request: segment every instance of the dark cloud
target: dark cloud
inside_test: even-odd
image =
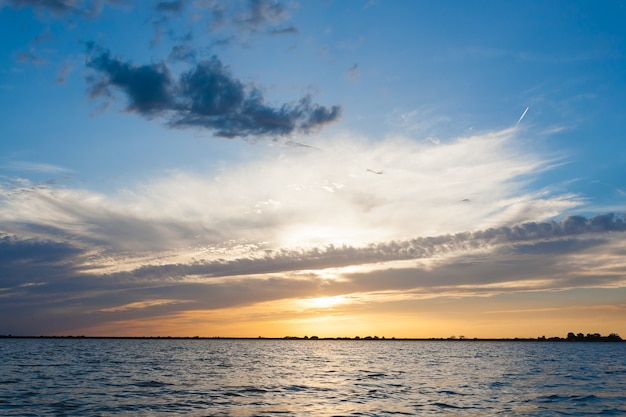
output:
[[[75,273],[76,258],[85,252],[67,243],[36,239],[20,239],[14,236],[0,235],[0,287],[10,288],[34,282],[39,282],[62,277]]]
[[[84,17],[92,17],[99,14],[104,4],[109,4],[116,5],[128,3],[128,0],[5,0],[5,4],[15,8],[31,8],[40,13],[45,11],[49,12],[55,16],[70,15],[76,15]]]
[[[104,51],[91,57],[86,65],[100,72],[100,76],[90,79],[90,93],[92,97],[110,96],[112,87],[122,90],[128,99],[127,111],[135,111],[145,116],[150,117],[168,110],[176,109],[175,96],[175,82],[167,66],[162,63],[138,66],[125,62],[111,56],[108,51]]]
[[[485,239],[495,241],[518,241],[566,236],[588,233],[620,231],[626,231],[626,223],[623,217],[614,213],[611,213],[588,218],[581,216],[569,216],[560,222],[554,222],[539,223],[531,222],[523,224],[519,226],[509,227],[494,228],[472,234],[476,238]]]
[[[190,310],[211,310],[251,304],[285,298],[308,296],[321,293],[322,283],[318,280],[304,280],[286,278],[244,279],[218,283],[194,283],[184,282],[149,285],[116,281],[110,277],[100,277],[92,275],[75,275],[70,278],[45,285],[26,287],[14,292],[0,303],[0,334],[27,335],[58,334],[72,334],[73,329],[93,327],[110,322],[167,316]]]
[[[338,119],[341,113],[340,106],[325,107],[314,103],[309,95],[294,103],[283,104],[279,107],[272,107],[266,104],[261,90],[256,86],[244,83],[234,77],[218,58],[214,57],[200,62],[176,79],[164,62],[145,65],[134,65],[111,55],[109,51],[98,49],[92,45],[87,65],[97,73],[89,79],[91,97],[111,97],[113,88],[122,92],[128,99],[127,110],[149,118],[159,115],[167,118],[167,125],[176,128],[198,127],[213,130],[217,136],[230,138],[256,136],[282,136],[297,132],[308,133]]]
[[[606,243],[606,239],[587,239],[566,238],[554,241],[542,241],[525,244],[517,244],[512,247],[516,253],[538,255],[552,255],[569,254],[579,252]]]
[[[27,335],[58,334],[79,328],[93,326],[117,320],[129,320],[171,314],[190,309],[216,309],[315,293],[321,283],[315,280],[306,281],[275,277],[260,279],[233,278],[227,282],[201,283],[175,282],[163,276],[161,280],[131,279],[125,272],[106,275],[92,273],[83,265],[88,252],[67,243],[36,239],[24,239],[16,236],[1,234],[0,242],[0,334]],[[164,299],[172,301],[150,305],[151,301]],[[132,307],[145,302],[148,307]]]

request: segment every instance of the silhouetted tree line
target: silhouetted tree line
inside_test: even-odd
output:
[[[617,333],[612,333],[607,336],[603,336],[597,333],[587,333],[586,335],[582,333],[577,333],[569,332],[566,339],[568,341],[622,341],[622,339]]]

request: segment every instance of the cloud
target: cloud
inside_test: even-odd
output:
[[[141,266],[130,273],[134,278],[151,279],[183,279],[188,276],[217,277],[262,275],[307,270],[314,270],[400,261],[428,259],[444,257],[487,249],[491,251],[506,246],[515,254],[554,256],[564,254],[571,254],[602,245],[608,241],[600,236],[610,232],[622,233],[626,231],[626,223],[623,217],[611,213],[586,219],[580,216],[570,216],[561,222],[527,223],[516,226],[439,236],[427,237],[417,237],[409,240],[374,243],[365,246],[331,245],[309,249],[283,249],[275,251],[267,251],[261,256],[185,264],[174,264]],[[527,276],[532,268],[521,268],[521,259],[518,268]],[[504,258],[511,255],[500,250],[499,254]],[[582,235],[584,239],[575,239]],[[509,273],[508,278],[515,274]]]
[[[340,136],[316,140],[317,149],[302,147],[259,147],[257,161],[230,166],[216,172],[190,173],[179,171],[145,184],[139,184],[109,195],[83,189],[20,186],[0,191],[0,221],[4,224],[12,224],[16,233],[32,233],[30,229],[42,226],[59,228],[58,235],[69,233],[79,239],[121,250],[147,251],[202,244],[217,245],[229,240],[245,243],[271,242],[270,248],[328,244],[364,244],[374,241],[403,240],[416,235],[431,236],[533,221],[549,218],[580,204],[576,196],[551,194],[549,190],[528,193],[524,187],[534,174],[544,168],[541,160],[517,150],[512,130],[467,138],[436,146],[400,138],[375,141]],[[385,175],[373,175],[366,170],[373,167]],[[464,198],[471,199],[470,203],[459,203]]]
[[[56,83],[59,84],[63,84],[65,83],[73,68],[73,65],[67,60],[60,65],[57,75]]]
[[[295,34],[299,33],[299,30],[294,26],[287,26],[285,27],[275,28],[270,30],[268,33],[271,35]]]
[[[263,248],[307,247],[331,244],[363,245],[372,242],[410,239],[415,236],[436,236],[549,219],[580,204],[577,196],[553,194],[549,189],[530,192],[525,187],[545,167],[541,159],[518,150],[513,129],[435,145],[399,138],[374,141],[340,136],[316,140],[317,149],[308,147],[258,147],[256,160],[209,172],[191,173],[180,171],[106,195],[86,189],[22,185],[0,190],[0,221],[11,232],[29,235],[45,225],[47,237],[71,235],[75,239],[107,247],[116,252],[129,250],[146,251],[201,245],[222,245],[230,241],[252,246],[265,242]],[[373,167],[384,175],[373,175],[366,170]]]
[[[405,111],[398,110],[394,111],[387,116],[387,124],[390,128],[406,132],[409,134],[426,138],[435,144],[440,143],[442,137],[451,136],[458,133],[461,129],[457,129],[452,119],[448,116],[441,114],[434,108],[426,106],[422,106],[421,108]],[[466,130],[466,125],[462,128]]]
[[[50,29],[46,28],[38,35],[36,37],[33,43],[36,45],[39,45],[48,42],[53,41],[55,38],[50,31]]]
[[[348,71],[348,76],[350,80],[357,81],[360,79],[360,69],[358,65],[359,64],[354,64]]]
[[[261,27],[269,23],[277,24],[289,17],[285,4],[275,0],[249,0],[246,7],[241,10],[240,15],[235,19],[238,23],[247,27],[252,30],[256,30]]]
[[[128,0],[4,0],[0,5],[5,4],[11,7],[18,8],[26,7],[31,8],[40,13],[48,11],[55,16],[72,15],[76,15],[84,17],[94,17],[100,13],[104,4],[118,5],[128,3]]]
[[[111,96],[111,86],[122,90],[128,98],[128,111],[136,111],[145,116],[153,116],[161,112],[177,107],[174,96],[175,82],[168,68],[164,63],[160,63],[140,66],[135,66],[127,62],[123,62],[116,58],[111,56],[108,51],[102,51],[98,54],[90,57],[87,66],[100,72],[99,77],[90,78],[90,93],[92,97]]]
[[[307,133],[314,131],[326,124],[336,121],[341,116],[341,106],[326,107],[313,103],[311,96],[306,96],[295,102],[276,107],[267,105],[260,89],[253,85],[244,83],[234,77],[216,56],[200,62],[176,79],[164,62],[145,65],[134,65],[116,58],[107,51],[92,46],[87,65],[97,72],[89,78],[91,97],[111,97],[113,89],[121,91],[128,99],[127,111],[136,112],[147,118],[162,116],[167,118],[167,123],[170,127],[179,128],[197,127],[212,130],[216,136],[228,138],[258,136],[283,136],[298,132]]]
[[[170,19],[181,16],[183,13],[188,3],[181,0],[175,0],[171,1],[160,1],[154,4],[154,15],[152,18],[152,23],[154,31],[153,37],[151,41],[151,46],[154,47],[160,43],[164,30]],[[170,37],[174,38],[174,31],[170,29],[169,33]]]
[[[16,61],[23,64],[27,63],[37,65],[42,65],[47,64],[47,61],[36,54],[33,49],[26,51],[21,51],[16,54]]]
[[[88,269],[89,252],[66,243],[6,236],[0,239],[0,299],[0,334],[47,334],[92,327],[107,323],[178,314],[192,310],[213,310],[279,300],[317,296],[342,295],[355,302],[367,302],[370,307],[393,299],[406,300],[453,296],[480,296],[546,290],[551,291],[578,288],[613,288],[624,285],[624,221],[622,217],[609,214],[590,218],[567,219],[561,222],[534,223],[453,236],[441,236],[375,245],[363,248],[346,247],[271,254],[264,258],[241,258],[230,261],[198,262],[179,264],[143,266],[130,271],[104,274]],[[433,264],[383,262],[394,259],[418,259],[425,256],[438,258]],[[374,268],[360,272],[349,272],[356,265],[375,262]],[[526,250],[534,244],[543,245],[542,250]],[[24,326],[24,318],[31,318],[28,325]]]
[[[507,129],[434,145],[401,138],[378,140],[338,136],[317,140],[316,148],[257,145],[257,159],[207,172],[174,172],[162,178],[109,193],[45,184],[31,186],[27,183],[0,187],[0,299],[0,334],[16,333],[44,334],[158,316],[167,317],[189,311],[211,310],[302,297],[341,295],[360,302],[383,303],[395,298],[405,300],[450,296],[480,296],[516,292],[623,286],[625,216],[616,213],[597,216],[559,216],[581,203],[576,196],[553,194],[548,189],[530,192],[526,186],[547,164],[537,155],[522,152],[518,146],[520,130]],[[366,172],[369,166],[385,172],[381,176]]]
[[[614,288],[626,286],[624,275],[626,269],[620,260],[624,252],[623,228],[620,232],[599,234],[591,233],[568,238],[554,237],[550,241],[536,242],[520,245],[503,242],[493,246],[484,246],[490,250],[451,252],[451,256],[429,264],[413,265],[407,263],[360,272],[343,274],[343,281],[337,283],[336,291],[343,294],[384,292],[388,294],[394,293],[405,299],[413,299],[452,296],[490,296],[507,293],[547,291],[564,291],[577,288]],[[540,249],[552,249],[542,253]],[[534,246],[539,246],[529,251]]]
[[[185,6],[185,2],[181,0],[174,0],[172,1],[160,1],[154,6],[156,11],[161,13],[170,14],[179,14],[184,10]]]
[[[171,62],[194,62],[196,59],[196,52],[193,48],[188,45],[184,44],[180,44],[172,47],[171,51],[167,59]]]
[[[201,3],[197,6],[209,10],[212,18],[207,27],[209,31],[218,31],[230,27],[241,33],[257,33],[266,29],[270,35],[289,34],[297,33],[298,29],[292,25],[283,25],[290,17],[288,4],[274,0],[244,0],[246,1],[222,2],[212,1]]]
[[[0,286],[19,286],[30,282],[48,279],[62,278],[69,270],[76,271],[77,266],[74,262],[77,257],[83,254],[83,250],[65,242],[58,242],[31,238],[21,239],[14,236],[3,234],[0,230],[0,273],[1,279]]]

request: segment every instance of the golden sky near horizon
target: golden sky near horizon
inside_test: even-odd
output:
[[[400,300],[392,295],[387,302],[385,295],[378,295],[376,302],[366,301],[367,296],[352,297],[336,296],[274,301],[247,306],[216,310],[190,311],[170,316],[115,322],[93,328],[78,330],[76,334],[98,336],[260,337],[312,336],[327,337],[350,337],[443,338],[463,336],[469,338],[508,338],[565,337],[569,331],[576,333],[626,334],[626,303],[620,303],[626,296],[626,288],[588,291],[571,290],[547,296],[530,293],[487,296],[437,297],[418,300]]]

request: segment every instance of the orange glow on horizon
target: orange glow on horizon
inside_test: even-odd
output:
[[[185,311],[166,316],[114,321],[87,329],[77,329],[71,334],[96,336],[252,337],[267,337],[271,338],[315,336],[326,338],[375,336],[389,338],[445,338],[463,336],[467,338],[530,338],[559,336],[564,338],[568,332],[597,333],[604,335],[616,333],[626,337],[626,304],[589,306],[545,307],[525,309],[510,304],[506,310],[496,297],[467,300],[453,299],[416,300],[411,306],[392,303],[350,304],[350,298],[342,296],[332,296],[293,300],[281,300],[228,309]]]

